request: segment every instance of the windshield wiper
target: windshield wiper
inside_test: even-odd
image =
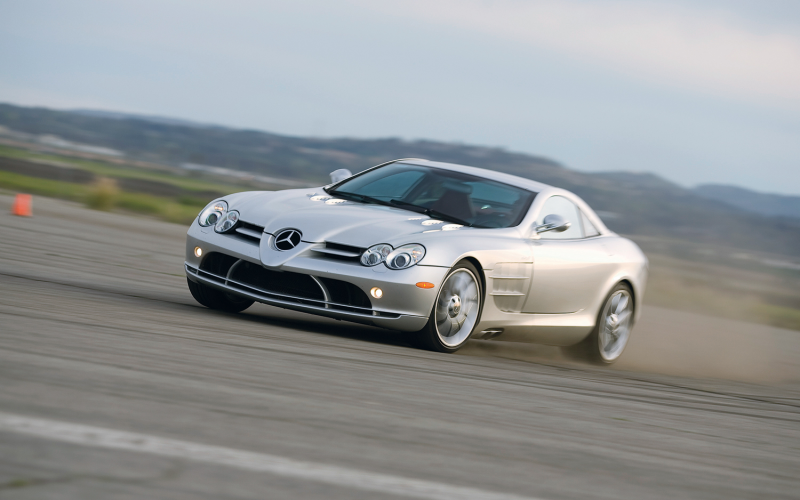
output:
[[[419,213],[462,225],[471,227],[472,223],[466,221],[445,213],[422,206],[399,200],[393,199],[388,202],[392,205],[404,208],[414,212]]]
[[[393,206],[391,203],[383,200],[365,195],[354,193],[338,191],[338,190],[325,191],[332,196],[336,196],[353,201],[357,201],[362,202],[378,204],[388,206]]]

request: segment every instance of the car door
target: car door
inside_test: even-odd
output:
[[[545,217],[551,214],[558,214],[571,223],[570,228],[562,232],[545,232],[532,240],[533,252],[533,277],[523,311],[529,313],[573,313],[587,308],[601,290],[610,266],[610,259],[599,233],[582,213],[576,204],[564,196],[556,195],[547,199],[536,221],[537,226],[542,224]]]

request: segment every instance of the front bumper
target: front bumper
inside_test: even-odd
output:
[[[404,331],[417,331],[423,328],[427,322],[440,285],[449,269],[441,267],[419,265],[400,271],[389,270],[382,264],[373,268],[363,266],[358,263],[330,259],[309,249],[297,254],[278,267],[265,267],[261,262],[259,246],[225,235],[209,231],[202,231],[196,223],[191,227],[187,236],[185,271],[189,279],[224,291],[228,293],[278,307],[344,320]],[[326,279],[343,281],[356,286],[368,296],[371,307],[359,306],[335,301],[277,292],[258,285],[202,269],[203,258],[212,253],[219,253],[275,271],[307,275],[318,281]],[[372,298],[369,292],[372,287],[382,288],[383,296],[379,299]],[[415,283],[424,281],[434,283],[434,289],[420,289]],[[194,251],[197,246],[203,249],[203,257],[196,257]]]

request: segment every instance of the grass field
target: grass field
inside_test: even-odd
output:
[[[177,174],[178,169],[165,166],[161,169],[146,169],[123,163],[119,164],[88,160],[66,156],[28,151],[24,149],[0,145],[0,157],[59,163],[90,172],[98,176],[121,179],[135,179],[166,183],[188,191],[202,192],[215,191],[226,193],[240,191],[248,186],[241,183],[235,182],[227,183],[214,180],[193,177],[189,174],[181,175]]]
[[[249,190],[255,187],[241,182],[220,183],[220,179],[197,177],[202,174],[184,172],[177,168],[167,166],[143,168],[123,162],[106,162],[27,150],[22,148],[0,145],[0,157],[58,165],[90,172],[97,177],[97,183],[83,184],[59,180],[48,179],[0,170],[0,187],[12,191],[21,192],[82,202],[93,208],[108,210],[118,210],[159,217],[172,222],[189,223],[205,205],[214,198],[228,193]],[[104,187],[112,183],[122,183],[129,179],[146,181],[156,185],[174,186],[182,192],[176,196],[161,196],[151,193],[117,189],[102,203],[96,202]],[[259,185],[256,189],[269,189],[275,186]]]
[[[766,265],[769,256],[754,256],[729,248],[704,247],[687,240],[664,239],[627,235],[644,249],[650,260],[650,276],[644,303],[791,329],[800,330],[800,271]],[[213,197],[210,193],[227,193],[253,189],[245,184],[227,184],[207,179],[190,177],[168,167],[158,170],[35,152],[0,145],[0,157],[56,163],[91,172],[97,177],[93,183],[83,184],[36,177],[0,170],[0,189],[81,202],[92,208],[140,214],[187,225]],[[182,194],[170,197],[124,190],[116,185],[125,179],[135,179],[170,185],[182,189]]]
[[[197,203],[192,200],[188,203],[179,200],[140,193],[132,193],[120,191],[113,195],[109,203],[102,206],[102,209],[124,211],[153,216],[172,222],[190,223],[206,203]],[[6,172],[0,171],[0,187],[9,192],[21,192],[38,195],[82,202],[93,208],[97,206],[91,201],[97,197],[97,186],[87,185],[37,178]]]

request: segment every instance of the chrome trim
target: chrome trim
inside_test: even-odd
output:
[[[363,318],[373,319],[377,317],[389,319],[395,319],[402,316],[397,313],[384,312],[372,309],[329,301],[307,298],[267,291],[203,270],[185,264],[185,269],[188,274],[204,283],[223,289],[230,292],[240,294],[263,303],[280,305],[288,308],[340,314]],[[302,303],[294,302],[292,300],[306,302]]]
[[[329,307],[328,303],[331,301],[329,292],[327,288],[317,277],[309,275],[312,280],[319,286],[323,294],[324,299],[326,303],[324,308],[329,308]]]
[[[495,279],[501,279],[520,280],[529,279],[529,277],[527,276],[489,276],[490,278]]]
[[[234,271],[238,266],[240,264],[245,261],[242,260],[244,259],[239,259],[230,267],[226,275],[225,281],[225,285],[227,285],[230,280],[231,282],[231,275],[232,277]]]
[[[500,335],[504,332],[504,328],[492,328],[494,329],[489,329],[481,331],[478,335],[474,335],[474,337],[484,340],[488,340],[496,337]]]
[[[493,296],[526,296],[527,294],[519,292],[492,292],[488,295]]]
[[[297,247],[302,241],[302,232],[293,228],[288,228],[280,231],[275,234],[272,243],[273,248],[278,251],[290,251]],[[278,244],[286,244],[287,248],[280,248]],[[297,235],[297,244],[292,240],[295,235]]]

